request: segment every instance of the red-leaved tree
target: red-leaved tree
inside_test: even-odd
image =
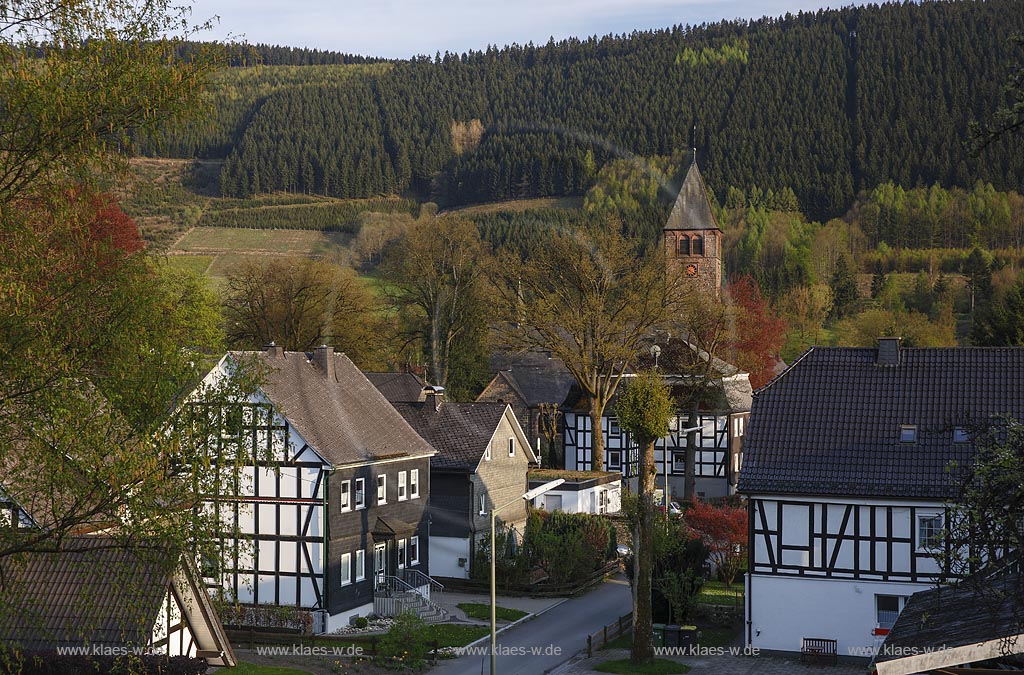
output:
[[[711,559],[716,566],[723,581],[729,588],[741,570],[747,554],[747,531],[748,521],[746,508],[730,506],[715,506],[706,502],[694,501],[687,510],[685,515],[686,523],[693,532],[702,538],[709,549]]]
[[[779,352],[784,342],[786,323],[762,296],[756,281],[748,274],[731,280],[726,290],[736,310],[736,330],[731,339],[729,347],[736,356],[737,365],[749,372],[751,386],[755,389],[765,384],[772,379]]]

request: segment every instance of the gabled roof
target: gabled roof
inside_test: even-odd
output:
[[[1021,578],[1019,570],[1006,570],[985,578],[969,577],[956,586],[941,587],[915,593],[900,613],[877,656],[876,665],[879,675],[905,675],[910,673],[931,671],[1007,655],[1024,653],[1024,599],[1020,598]]]
[[[216,665],[234,665],[235,657],[206,591],[196,580],[195,569],[168,545],[125,543],[103,535],[65,538],[60,549],[53,552],[35,552],[6,557],[1,564],[3,583],[0,592],[0,641],[28,651],[53,651],[60,647],[87,645],[95,647],[146,647],[168,590],[174,588],[197,642],[197,648]]]
[[[952,461],[965,468],[975,455],[971,442],[954,442],[955,427],[976,428],[1000,414],[1024,418],[1024,348],[899,348],[891,338],[882,357],[895,360],[891,366],[878,362],[878,348],[811,348],[774,380],[754,393],[751,415],[744,442],[744,454],[738,489],[744,493],[776,493],[942,499],[955,498],[961,474],[947,470]],[[900,442],[901,425],[917,425],[915,442]]]
[[[388,401],[395,403],[416,402],[424,400],[424,389],[426,382],[421,378],[413,373],[407,372],[363,372],[366,377],[384,396]]]
[[[320,456],[336,466],[397,457],[420,457],[434,454],[434,449],[408,425],[387,400],[344,354],[328,353],[333,362],[333,377],[329,377],[326,371],[313,363],[310,356],[303,352],[286,352],[272,348],[267,351],[236,353],[238,359],[255,358],[268,368],[260,387],[276,408]]]
[[[507,403],[461,403],[441,402],[436,411],[432,402],[395,404],[395,408],[419,434],[438,450],[438,454],[430,460],[432,469],[474,472],[479,464],[489,443],[509,408]],[[525,445],[528,461],[537,461],[528,444],[520,437],[520,443]],[[510,412],[509,416],[514,428],[519,425]]]
[[[703,230],[720,229],[712,211],[705,184],[694,160],[690,166],[663,230]]]
[[[535,407],[543,403],[553,403],[562,404],[575,380],[559,359],[553,358],[546,352],[538,350],[528,350],[514,354],[498,353],[491,356],[491,371],[498,371],[495,377],[504,380],[521,398],[528,407]]]

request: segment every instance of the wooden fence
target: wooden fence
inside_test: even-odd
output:
[[[592,655],[594,650],[601,648],[614,639],[631,632],[633,623],[633,615],[630,613],[619,617],[616,622],[606,625],[600,630],[592,634],[587,637],[587,655],[589,659]]]

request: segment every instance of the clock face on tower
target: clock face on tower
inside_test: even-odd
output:
[[[698,266],[692,263],[691,264],[687,264],[685,268],[685,272],[686,276],[691,277],[696,277],[698,273]]]

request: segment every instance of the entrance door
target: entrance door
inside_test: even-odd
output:
[[[374,565],[376,584],[379,585],[384,583],[387,572],[386,543],[379,543],[374,545]]]

